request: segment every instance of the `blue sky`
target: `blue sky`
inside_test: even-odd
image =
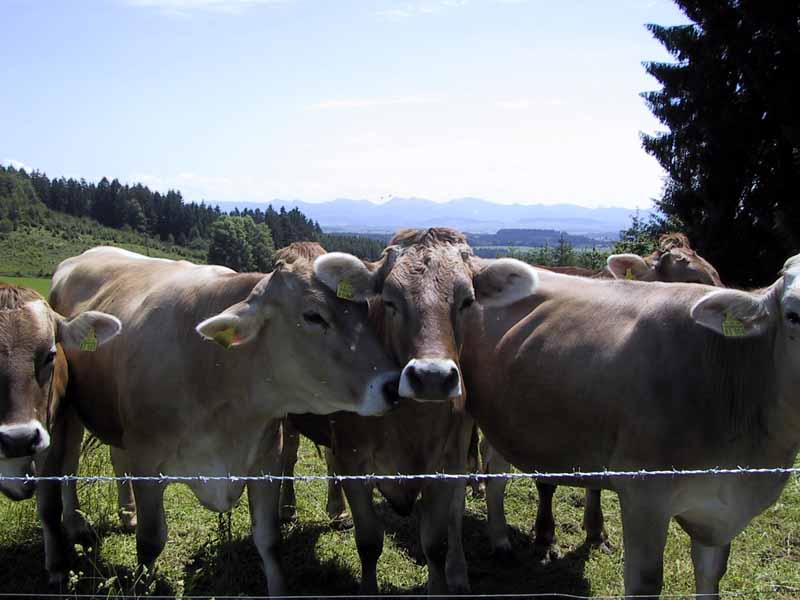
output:
[[[659,129],[637,93],[657,87],[640,62],[670,58],[644,28],[643,23],[676,24],[687,20],[669,0],[564,1],[518,0],[3,0],[0,9],[3,34],[0,38],[0,160],[59,175],[141,181],[156,189],[180,188],[187,199],[268,201],[277,198],[319,201],[342,197],[371,199],[414,196],[440,200],[473,195],[502,203],[573,203],[589,206],[648,207],[661,188],[661,167],[640,148],[639,132]]]

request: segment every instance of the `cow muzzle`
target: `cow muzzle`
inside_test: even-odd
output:
[[[400,380],[399,393],[400,397],[413,399],[419,402],[445,402],[461,396],[462,392],[460,372],[458,367],[454,361],[449,359],[415,359],[410,360],[402,371]]]
[[[382,374],[375,377],[370,381],[360,404],[357,410],[358,414],[364,416],[378,416],[383,414],[396,407],[400,399],[398,392],[398,387],[399,379],[396,371]]]
[[[50,443],[50,436],[41,424],[35,420],[25,423],[0,426],[0,458],[13,459],[32,456],[48,448]]]
[[[21,479],[15,480],[8,480],[0,482],[0,492],[13,501],[20,501],[30,498],[34,493],[36,489],[36,485],[35,481],[24,481],[23,478],[36,475],[36,467],[32,457],[23,457],[12,459],[0,459],[0,475],[8,477],[16,477]]]

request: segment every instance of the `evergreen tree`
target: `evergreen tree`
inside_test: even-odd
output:
[[[649,109],[669,130],[653,135],[643,135],[644,149],[656,158],[668,174],[658,207],[668,218],[677,219],[700,253],[718,268],[723,280],[739,285],[757,285],[773,281],[784,260],[800,249],[800,204],[796,200],[800,187],[800,119],[796,108],[800,102],[797,74],[800,70],[800,3],[751,0],[676,0],[694,24],[670,27],[648,25],[650,31],[678,61],[674,63],[647,63],[646,70],[662,85],[660,90],[643,94]]]

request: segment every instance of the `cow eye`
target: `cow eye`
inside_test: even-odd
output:
[[[474,297],[466,297],[462,302],[460,308],[460,310],[464,310],[470,307],[474,302]]]
[[[304,320],[309,323],[327,328],[329,324],[319,313],[311,311],[303,313]]]
[[[389,300],[384,300],[384,306],[396,312],[397,310],[397,305],[393,302]]]
[[[800,314],[799,316],[797,312],[792,311],[788,311],[786,314],[786,318],[791,324],[796,325],[800,325]]]
[[[53,363],[56,356],[56,348],[52,348],[41,355],[38,360],[38,368],[42,369],[49,366]]]

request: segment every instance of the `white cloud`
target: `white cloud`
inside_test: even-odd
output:
[[[443,102],[440,98],[429,96],[404,96],[402,97],[370,98],[358,98],[336,99],[325,100],[311,105],[309,108],[313,110],[342,110],[365,109],[379,107],[411,105],[424,105],[437,104]]]
[[[11,158],[7,158],[2,160],[2,166],[10,166],[17,170],[24,169],[29,172],[30,168],[24,163],[22,161]]]
[[[404,19],[412,17],[434,14],[466,5],[469,0],[417,0],[414,2],[405,2],[400,5],[378,11],[378,16],[391,19]]]
[[[246,10],[261,5],[270,5],[290,2],[294,0],[125,0],[131,6],[157,9],[167,14],[186,16],[191,13],[201,11],[234,14],[240,14]]]

